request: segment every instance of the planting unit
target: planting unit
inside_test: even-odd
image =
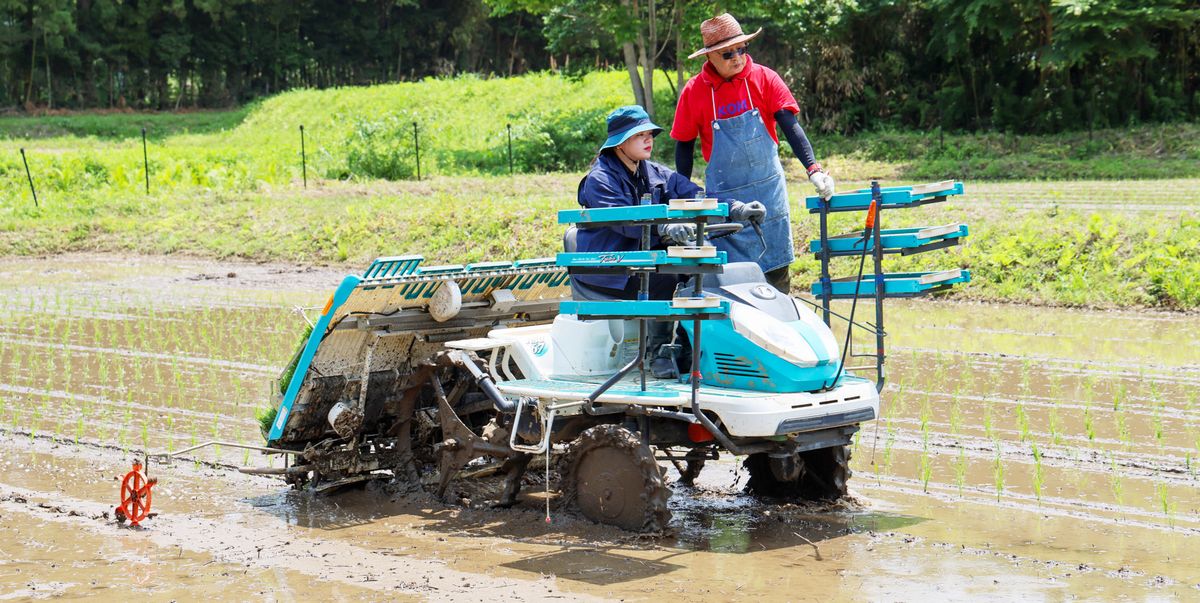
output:
[[[970,272],[962,269],[913,273],[885,273],[881,264],[886,254],[913,255],[957,245],[969,234],[966,224],[884,230],[882,226],[884,210],[911,208],[944,201],[950,196],[963,194],[962,182],[944,181],[937,183],[913,186],[881,187],[873,181],[870,188],[834,195],[829,199],[812,196],[806,198],[806,208],[819,216],[819,238],[810,242],[810,250],[821,263],[820,279],[811,286],[812,295],[820,300],[824,322],[830,326],[832,300],[872,297],[875,303],[875,322],[872,330],[876,337],[876,353],[853,356],[874,358],[876,362],[877,386],[881,390],[885,380],[884,365],[886,356],[883,306],[885,298],[914,297],[948,289],[952,285],[970,282]],[[864,230],[833,236],[829,235],[828,218],[833,212],[867,212]],[[860,257],[860,271],[856,276],[833,278],[830,272],[831,260],[837,257]],[[872,259],[872,273],[863,275],[861,267],[868,254]],[[852,309],[848,330],[855,328]],[[848,336],[846,345],[850,347],[854,339]]]

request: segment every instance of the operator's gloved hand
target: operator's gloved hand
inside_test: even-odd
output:
[[[809,175],[809,179],[816,189],[817,194],[823,199],[827,200],[832,197],[835,192],[835,186],[834,179],[823,171],[818,170]]]
[[[757,224],[761,224],[765,218],[766,212],[765,206],[760,202],[756,201],[745,203],[735,200],[730,200],[729,203],[730,208],[728,217],[730,222],[751,222]]]
[[[666,244],[687,245],[692,244],[696,236],[695,225],[690,223],[673,223],[659,226],[659,235],[661,240]]]

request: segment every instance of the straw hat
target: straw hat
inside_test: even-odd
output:
[[[745,34],[737,20],[727,12],[702,22],[700,28],[704,47],[688,56],[688,60],[711,52],[733,46],[740,43],[748,41],[758,36],[762,31],[761,27],[752,34]]]

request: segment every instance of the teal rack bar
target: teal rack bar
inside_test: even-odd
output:
[[[367,279],[387,278],[406,275],[414,272],[423,260],[423,256],[417,255],[407,255],[403,256],[380,257],[374,260],[364,273],[362,278]]]
[[[717,306],[702,308],[675,308],[670,300],[614,300],[612,301],[564,301],[560,303],[559,313],[577,315],[584,319],[676,318],[697,319],[725,318],[730,312],[730,303],[726,300],[721,300]]]
[[[418,271],[418,274],[425,275],[444,275],[448,274],[461,273],[465,272],[465,267],[461,265],[442,265],[438,266],[421,267]]]
[[[585,224],[592,223],[610,225],[629,223],[643,224],[676,221],[694,221],[701,219],[716,221],[728,215],[728,204],[718,203],[716,209],[698,210],[672,210],[665,204],[658,204],[596,208],[588,208],[560,210],[558,214],[558,223],[563,224],[574,223]]]
[[[880,234],[881,244],[884,253],[898,253],[906,255],[947,247],[957,244],[970,233],[965,223],[956,225],[882,230]],[[870,251],[874,249],[874,237],[868,237],[864,240],[861,231],[828,238],[827,242],[831,255],[860,255],[863,251],[865,242],[866,250]],[[815,254],[820,254],[823,249],[821,239],[816,239],[810,242],[810,251]]]
[[[539,258],[519,260],[513,262],[513,266],[518,268],[539,267],[548,267],[557,265],[556,258],[545,257],[547,258]]]
[[[964,190],[962,182],[946,183],[945,187],[913,186],[889,187],[880,189],[879,209],[911,207],[943,201],[949,196],[962,194]],[[831,212],[854,211],[864,211],[868,209],[873,197],[871,189],[864,189],[834,195],[827,203],[828,207],[823,211]],[[810,196],[805,199],[806,207],[811,214],[821,212],[823,203],[820,197]]]
[[[466,273],[475,272],[487,271],[511,268],[513,266],[512,262],[506,261],[490,261],[488,262],[481,262],[468,264],[465,269]]]
[[[719,250],[714,257],[698,258],[671,257],[666,250],[648,250],[646,251],[560,253],[557,257],[557,265],[569,268],[609,268],[618,269],[634,267],[643,268],[661,266],[685,266],[722,265],[727,263],[727,253]]]
[[[884,297],[913,297],[944,289],[956,284],[970,282],[970,271],[957,269],[939,272],[895,273],[882,275]],[[856,280],[855,276],[830,280],[830,290],[832,299],[845,299],[855,296]],[[862,279],[857,281],[857,292],[859,297],[876,296],[876,275],[865,275]],[[821,297],[825,295],[825,286],[819,282],[812,285],[811,291],[814,296]]]

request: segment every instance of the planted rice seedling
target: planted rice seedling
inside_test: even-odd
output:
[[[1173,518],[1175,510],[1175,505],[1170,499],[1167,486],[1165,482],[1160,481],[1155,483],[1155,488],[1156,496],[1163,514],[1169,518]]]
[[[1159,408],[1155,407],[1152,417],[1155,440],[1160,450],[1161,450],[1165,444],[1165,430],[1162,415]]]
[[[956,392],[952,400],[950,416],[950,426],[951,434],[956,435],[960,433],[962,422],[962,414],[960,398],[960,392]]]
[[[1048,413],[1048,427],[1052,442],[1056,445],[1062,445],[1062,440],[1059,411],[1057,401],[1052,400],[1050,409]]]
[[[1040,503],[1043,489],[1045,479],[1042,464],[1042,455],[1035,441],[1030,444],[1035,463],[1034,467],[1033,484],[1035,496]]]
[[[1132,445],[1132,436],[1125,412],[1123,411],[1119,411],[1114,414],[1114,418],[1118,435],[1121,442],[1128,448]]]
[[[1124,493],[1122,480],[1119,469],[1116,464],[1115,459],[1110,452],[1108,456],[1110,468],[1109,478],[1110,488],[1117,506],[1123,505]]]
[[[1020,379],[1020,383],[1022,396],[1027,397],[1031,396],[1031,374],[1032,360],[1027,358],[1022,361]]]
[[[928,493],[928,484],[932,474],[932,468],[929,450],[929,425],[924,414],[922,417],[922,449],[919,468],[919,477],[922,482],[924,491]]]
[[[961,498],[966,481],[967,467],[967,461],[965,448],[960,446],[955,465],[955,481]]]
[[[1001,448],[998,440],[995,444],[995,456],[993,464],[993,473],[996,496],[997,501],[999,501],[1003,492],[1005,484],[1004,477],[1004,468],[1001,456]]]
[[[1019,428],[1021,441],[1029,441],[1030,437],[1030,428],[1029,419],[1024,406],[1024,402],[1018,404],[1016,412],[1017,413],[1018,427]]]

